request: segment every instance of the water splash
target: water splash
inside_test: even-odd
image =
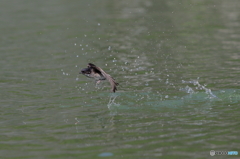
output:
[[[113,106],[119,106],[120,104],[115,103],[115,99],[119,96],[110,96],[109,103],[107,105],[109,109]]]
[[[110,111],[110,115],[116,115],[117,113],[117,109],[115,109],[121,105],[116,103],[115,102],[115,101],[118,96],[117,95],[113,95],[112,97],[111,95],[108,103],[107,106]]]
[[[191,88],[192,87],[187,86],[183,88],[180,88],[180,91],[183,91],[187,93],[192,94],[196,92]]]
[[[206,88],[206,85],[202,85],[198,82],[198,78],[197,80],[186,81],[182,80],[182,83],[186,83],[193,84],[195,86],[196,90],[204,90],[207,95],[208,95],[210,99],[213,98],[217,98],[217,96],[212,93],[211,89]],[[179,90],[184,91],[191,94],[195,93],[195,91],[189,86],[184,87],[186,88],[182,88]]]

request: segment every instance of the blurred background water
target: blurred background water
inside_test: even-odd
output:
[[[0,152],[1,158],[107,158],[210,158],[209,150],[222,151],[234,150],[240,152],[239,121],[240,107],[240,81],[240,1],[236,0],[185,0],[181,1],[175,0],[170,1],[164,0],[108,0],[68,1],[52,0],[32,1],[28,0],[10,1],[2,0],[0,4],[0,61],[1,129]],[[81,69],[86,67],[88,62],[94,63],[110,74],[120,83],[117,93],[111,93],[108,82],[103,83],[99,88],[95,88],[95,82],[78,73]],[[218,156],[219,159],[227,156]]]

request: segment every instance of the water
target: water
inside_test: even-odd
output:
[[[157,1],[149,0],[115,1],[111,0],[95,1],[73,1],[69,2],[55,0],[38,2],[24,0],[14,2],[0,1],[0,31],[1,35],[0,60],[1,130],[0,153],[2,158],[143,158],[210,158],[210,150],[221,151],[240,151],[239,132],[239,113],[240,89],[239,85],[240,41],[239,1],[210,0],[206,1]],[[120,84],[116,93],[111,93],[108,82],[101,84],[99,88],[95,88],[95,83],[84,76],[78,74],[81,69],[86,67],[88,62],[92,62],[113,76]],[[218,156],[219,159],[227,156]]]

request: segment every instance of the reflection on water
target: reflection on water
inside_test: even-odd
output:
[[[24,0],[20,2],[1,1],[0,6],[1,58],[0,65],[1,125],[1,135],[0,150],[2,158],[94,158],[98,157],[133,158],[209,158],[209,150],[222,151],[238,150],[239,145],[239,119],[240,107],[239,66],[240,58],[239,54],[240,24],[238,18],[240,14],[239,7],[240,1],[207,0],[199,1],[134,0],[70,1],[28,1]],[[92,62],[110,73],[120,84],[117,93],[109,93],[109,83],[103,83],[100,88],[95,88],[95,83],[78,73],[88,62]]]

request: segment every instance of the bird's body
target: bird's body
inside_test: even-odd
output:
[[[106,80],[107,79],[110,83],[112,88],[111,89],[114,93],[117,89],[117,87],[116,87],[118,84],[113,78],[99,67],[98,67],[95,65],[91,63],[89,63],[87,68],[82,69],[80,73],[90,78],[94,78],[95,79],[97,84],[99,84],[102,80]]]

